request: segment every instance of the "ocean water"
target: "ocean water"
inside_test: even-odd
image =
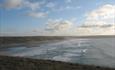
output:
[[[0,55],[17,56],[31,58],[38,59],[42,59],[60,61],[75,63],[85,64],[94,65],[100,66],[109,67],[115,68],[115,38],[96,38],[98,39],[94,38],[78,38],[67,40],[66,40],[58,42],[52,43],[36,44],[34,46],[30,47],[21,45],[21,46],[9,48],[1,48],[0,51]]]

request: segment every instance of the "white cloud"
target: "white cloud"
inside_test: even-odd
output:
[[[27,8],[32,10],[36,10],[40,8],[41,2],[32,2],[28,0],[5,0],[2,5],[2,7],[8,9],[12,9],[23,8]]]
[[[48,25],[47,29],[57,31],[65,31],[71,28],[72,24],[70,21],[64,20],[51,20],[49,21],[48,21],[47,25]]]
[[[50,2],[46,4],[46,7],[51,8],[53,8],[57,5],[54,3]]]
[[[77,22],[77,18],[75,17],[71,18],[69,21],[73,22],[71,23],[76,23]]]
[[[81,35],[115,35],[115,5],[111,5],[107,4],[107,5],[102,6],[92,11],[88,14],[87,15],[86,20],[82,26],[77,28],[76,30],[76,34],[77,33]]]
[[[8,9],[17,8],[22,6],[23,0],[5,0],[4,4],[2,6]]]
[[[87,15],[86,20],[84,24],[85,25],[102,25],[111,24],[115,24],[115,5],[111,5],[107,4],[108,5],[105,5],[97,9],[92,11],[88,14]]]
[[[67,6],[66,5],[65,10],[69,10],[74,9],[72,10],[77,9],[82,8],[79,6]]]
[[[14,9],[21,8],[19,9],[27,8],[25,9],[30,11],[30,13],[26,13],[27,16],[29,16],[37,18],[43,18],[47,16],[49,14],[47,13],[41,12],[37,12],[40,8],[41,10],[41,4],[45,4],[42,2],[33,2],[29,0],[5,0],[2,5],[3,8],[10,9]]]
[[[27,16],[29,16],[37,18],[43,18],[47,16],[49,14],[42,12],[30,12],[32,13],[28,13]]]
[[[56,9],[53,10],[59,12],[57,11],[61,12],[60,11],[70,10],[68,11],[73,10],[81,9],[83,7],[79,6],[68,6],[70,5],[63,7],[56,8],[58,9],[54,8]]]
[[[65,0],[66,3],[71,3],[73,1],[71,0]]]
[[[41,4],[37,2],[33,2],[25,1],[24,4],[24,6],[30,8],[31,10],[35,10],[39,9]]]

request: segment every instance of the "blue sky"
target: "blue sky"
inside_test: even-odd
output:
[[[94,12],[94,14],[97,10],[96,15],[103,17],[104,15],[105,18],[108,13],[111,15],[111,12],[112,11],[108,11],[109,12],[104,14],[103,16],[99,15],[98,10],[101,11],[105,9],[108,9],[109,6],[110,10],[114,9],[115,7],[115,0],[0,0],[0,36],[18,36],[33,35],[31,36],[38,35],[64,35],[63,32],[67,32],[66,35],[80,35],[85,35],[90,33],[91,35],[94,34],[100,34],[100,29],[99,27],[95,29],[98,29],[98,32],[96,32],[92,31],[92,28],[88,28],[93,32],[87,32],[84,34],[84,32],[81,30],[86,30],[84,29],[86,28],[82,29],[81,28],[80,26],[84,25],[87,22],[91,24],[93,23],[91,21],[93,20],[93,22],[95,21],[94,25],[95,23],[98,27],[97,23],[99,22],[107,23],[99,20],[98,20],[90,19],[90,22],[88,18],[94,18],[94,16],[91,17],[90,15]],[[112,22],[112,26],[114,26],[113,23],[114,25],[114,15],[112,15],[113,17],[111,20],[110,19],[110,17],[109,17],[106,19]],[[115,31],[111,30],[112,32],[112,34],[114,34],[113,32]],[[81,29],[80,31],[76,31],[80,29]],[[103,34],[107,34],[108,32],[107,33],[103,33]],[[99,24],[100,25],[102,23],[99,23]],[[106,30],[108,29],[103,29]],[[109,29],[108,31],[110,32]],[[115,13],[112,13],[113,14]],[[53,24],[50,24],[51,23]]]

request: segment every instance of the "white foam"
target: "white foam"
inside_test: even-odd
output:
[[[59,56],[55,56],[54,55],[53,60],[60,61],[68,61],[66,62],[71,61],[71,58],[60,55]]]
[[[84,49],[83,51],[84,53],[89,49]]]
[[[64,56],[68,57],[77,56],[81,56],[81,54],[71,53],[64,53]]]
[[[46,50],[50,50],[48,51],[52,50],[56,50],[58,48],[56,47],[50,47]]]
[[[66,52],[75,53],[83,53],[87,51],[87,49],[68,49],[70,50],[65,50]]]

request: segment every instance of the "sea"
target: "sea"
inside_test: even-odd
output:
[[[111,37],[113,38],[75,38],[63,40],[55,42],[44,43],[42,44],[36,43],[31,46],[25,45],[16,45],[15,48],[14,45],[10,45],[10,46],[14,46],[13,47],[1,48],[0,49],[0,55],[12,56],[17,57],[15,56],[21,57],[37,59],[50,60],[60,61],[64,62],[77,63],[82,64],[93,65],[107,67],[115,68],[115,38]]]

